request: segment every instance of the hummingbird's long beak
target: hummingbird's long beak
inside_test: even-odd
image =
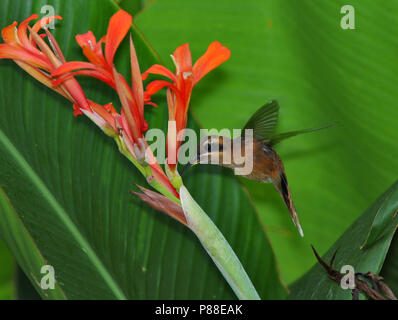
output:
[[[200,161],[200,153],[197,153],[193,159],[184,166],[180,173],[181,176],[186,170],[195,165],[199,163]]]

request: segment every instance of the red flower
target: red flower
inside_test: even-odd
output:
[[[114,57],[118,48],[130,29],[132,23],[132,19],[131,15],[121,9],[111,17],[108,27],[107,34],[97,42],[94,34],[90,31],[85,34],[76,36],[77,42],[83,50],[84,54],[90,62],[82,62],[76,61],[66,63],[50,74],[57,79],[53,84],[61,84],[72,76],[83,75],[94,77],[106,83],[116,90],[120,98],[122,106],[121,117],[124,119],[119,118],[119,125],[124,129],[131,140],[136,144],[142,136],[142,133],[149,127],[144,119],[144,95],[141,75],[134,46],[130,36],[131,66],[133,83],[131,88],[125,79],[116,69],[114,65]],[[103,44],[105,44],[105,55],[103,51]]]
[[[41,28],[55,19],[62,19],[62,17],[58,16],[44,18],[40,20],[31,28],[28,25],[31,20],[38,19],[38,15],[34,14],[19,25],[15,22],[11,25],[1,30],[2,37],[5,43],[0,45],[0,59],[11,59],[32,76],[47,86],[56,91],[80,107],[87,110],[89,109],[89,104],[82,89],[76,80],[72,78],[64,82],[62,86],[54,86],[52,83],[51,72],[66,62],[57,43],[50,33],[46,29],[46,34],[38,34]],[[51,50],[47,43],[42,39],[47,36],[53,50]],[[28,27],[30,31],[30,37],[27,33]]]
[[[66,64],[63,54],[56,40],[49,31],[45,28],[45,34],[38,34],[41,28],[55,19],[62,19],[62,17],[58,16],[44,18],[35,23],[31,29],[28,25],[31,20],[38,19],[38,15],[34,14],[20,24],[17,29],[17,21],[2,30],[2,37],[5,43],[0,45],[0,59],[12,59],[18,65],[36,79],[74,103],[74,115],[80,114],[83,112],[99,125],[104,130],[109,129],[115,132],[116,128],[113,113],[115,112],[112,105],[102,106],[87,99],[81,87],[74,77],[70,77],[59,84],[54,84],[51,74],[58,68]],[[43,39],[47,36],[51,49]],[[30,32],[29,37],[27,33],[28,27]]]
[[[130,53],[132,80],[132,85],[130,86],[125,79],[116,69],[114,65],[114,58],[118,48],[130,29],[132,23],[132,19],[131,15],[121,9],[111,17],[108,27],[107,34],[97,42],[94,34],[90,31],[85,34],[76,36],[77,42],[82,49],[84,54],[90,62],[82,62],[78,61],[68,62],[64,64],[52,72],[51,76],[57,79],[53,81],[53,85],[59,85],[64,83],[74,76],[79,75],[84,75],[96,78],[106,83],[116,90],[119,96],[122,107],[120,115],[110,105],[105,112],[101,109],[99,105],[93,104],[92,108],[100,109],[96,113],[101,117],[110,117],[114,127],[120,129],[119,134],[130,154],[138,160],[142,160],[145,155],[151,159],[149,164],[152,176],[147,179],[152,180],[156,180],[172,194],[178,198],[178,194],[170,182],[152,153],[143,137],[143,132],[148,129],[148,125],[144,118],[144,104],[149,102],[144,99],[144,93],[141,74],[133,42],[130,36]],[[91,114],[86,113],[83,109],[83,112],[97,122],[101,120],[97,118],[93,118]]]
[[[162,88],[167,87],[168,91],[167,95],[169,112],[169,121],[176,121],[176,132],[168,132],[168,150],[172,151],[174,155],[168,154],[168,162],[173,169],[177,161],[178,150],[186,127],[189,104],[193,87],[198,83],[201,78],[224,62],[230,58],[230,50],[217,41],[211,43],[204,55],[197,60],[193,67],[192,64],[191,53],[188,44],[182,45],[176,49],[172,57],[176,67],[175,74],[163,66],[159,65],[155,65],[151,67],[141,76],[145,80],[149,74],[155,74],[164,76],[170,79],[172,82],[161,80],[152,81],[146,88],[146,97],[147,99]]]

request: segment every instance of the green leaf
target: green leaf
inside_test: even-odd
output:
[[[306,272],[313,264],[313,254],[309,244],[313,243],[322,255],[375,199],[395,181],[398,170],[397,90],[398,60],[398,1],[353,0],[348,3],[355,8],[355,30],[344,30],[340,28],[341,8],[348,1],[298,0],[251,0],[241,1],[217,0],[185,1],[183,6],[180,0],[156,0],[139,15],[136,22],[164,61],[171,65],[170,48],[189,42],[194,60],[204,53],[204,47],[216,40],[231,49],[231,59],[220,68],[209,74],[196,86],[191,108],[205,128],[242,128],[249,117],[266,101],[277,99],[281,108],[276,132],[287,132],[302,128],[309,128],[338,121],[339,125],[323,132],[299,136],[278,145],[276,150],[284,162],[294,202],[306,237],[300,239],[277,192],[269,185],[242,179],[248,188],[269,235],[279,263],[283,279],[289,284]]]
[[[41,296],[50,299],[64,299],[65,295],[58,283],[55,284],[55,288],[52,290],[43,290],[40,285],[40,281],[42,277],[41,270],[42,266],[48,264],[45,258],[41,254],[34,240],[31,236],[29,232],[21,222],[20,218],[12,206],[3,190],[0,187],[0,210],[1,234],[7,243],[10,249],[35,288],[39,292]]]
[[[30,280],[25,274],[23,270],[19,267],[17,267],[16,270],[15,282],[16,292],[15,298],[19,300],[41,300],[41,297],[38,292],[35,288],[33,284]],[[64,297],[60,297],[64,299],[66,298]],[[44,274],[40,275],[43,276]]]
[[[128,12],[132,15],[134,16],[140,13],[141,11],[149,0],[114,0],[118,5],[120,8]]]
[[[14,260],[10,252],[3,242],[2,242],[0,237],[0,261],[1,265],[0,272],[0,300],[5,300],[12,299],[14,295],[13,281],[14,265]]]
[[[382,268],[381,272],[381,276],[384,277],[384,280],[394,293],[397,295],[398,291],[398,237],[396,233],[393,239],[385,261]]]
[[[367,209],[327,252],[322,259],[329,264],[332,255],[337,251],[334,268],[339,271],[343,265],[350,265],[354,268],[355,272],[379,274],[392,240],[394,232],[398,225],[398,216],[390,220],[381,231],[383,236],[364,247],[362,245],[368,236],[370,230],[374,229],[373,222],[382,209],[386,215],[392,215],[398,208],[398,181],[391,187],[368,209]],[[326,271],[317,263],[305,276],[304,276],[290,288],[291,292],[288,298],[293,299],[352,299],[351,290],[344,290],[336,283],[328,278]],[[316,250],[316,244],[314,246]]]
[[[386,234],[391,232],[390,227],[397,219],[398,207],[397,202],[392,200],[398,198],[398,188],[396,189],[391,189],[390,192],[384,195],[384,199],[382,201],[382,205],[379,207],[373,220],[369,231],[364,242],[361,246],[365,248],[369,247],[375,242],[379,239],[385,236]]]
[[[26,230],[36,245],[40,255],[54,268],[56,280],[67,299],[158,299],[223,299],[236,297],[192,232],[163,214],[152,210],[138,199],[128,193],[137,184],[145,186],[146,182],[129,161],[119,154],[112,140],[108,138],[85,117],[72,117],[72,106],[65,100],[29,77],[9,61],[0,61],[0,184],[15,209],[15,214],[0,220],[0,232],[8,246],[14,241],[22,241],[23,233],[8,234],[6,227],[17,214],[20,223],[19,228]],[[194,198],[217,225],[230,243],[262,298],[283,298],[286,294],[275,265],[275,258],[262,226],[247,194],[238,180],[227,171],[208,167],[197,170],[184,181]],[[115,3],[105,0],[46,1],[2,0],[0,4],[0,20],[4,26],[24,19],[32,13],[39,12],[43,4],[53,5],[56,13],[65,18],[53,31],[68,61],[84,60],[73,36],[92,30],[97,38],[105,34],[109,18],[116,9]],[[103,104],[113,101],[117,105],[117,97],[109,88],[95,80],[78,78],[89,98]],[[141,34],[134,30],[133,37],[142,70],[157,62],[155,53],[147,44]],[[146,119],[152,128],[167,128],[167,109],[162,99],[160,109],[147,109]],[[124,43],[117,55],[117,67],[129,76],[128,43]],[[37,273],[38,264],[26,263],[23,271],[28,275]],[[21,266],[26,254],[15,247],[12,252]]]

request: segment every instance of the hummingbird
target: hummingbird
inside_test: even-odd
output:
[[[243,155],[248,152],[252,154],[252,169],[250,173],[241,175],[247,179],[259,181],[265,183],[272,183],[282,198],[299,233],[303,237],[304,235],[292,198],[283,162],[280,157],[274,149],[275,145],[286,139],[297,135],[316,131],[328,128],[335,125],[335,123],[321,127],[276,134],[274,133],[279,115],[279,105],[276,100],[272,100],[263,106],[254,113],[245,125],[241,136],[233,139],[223,136],[211,135],[206,137],[199,143],[195,157],[182,169],[181,174],[194,165],[201,163],[209,163],[208,159],[218,159],[217,164],[223,166],[235,169],[243,166],[242,162],[235,161],[235,154],[239,154]],[[246,129],[251,129],[253,134],[249,139]],[[227,153],[230,161],[222,161],[226,158]],[[240,149],[237,153],[234,152],[234,148]]]

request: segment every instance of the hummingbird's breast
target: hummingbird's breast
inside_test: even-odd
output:
[[[253,169],[251,173],[245,176],[246,178],[267,183],[272,181],[276,177],[279,175],[279,169],[281,164],[281,160],[277,154],[269,145],[264,142],[256,140],[253,140],[252,150],[253,158]],[[246,148],[247,150],[251,148]]]

